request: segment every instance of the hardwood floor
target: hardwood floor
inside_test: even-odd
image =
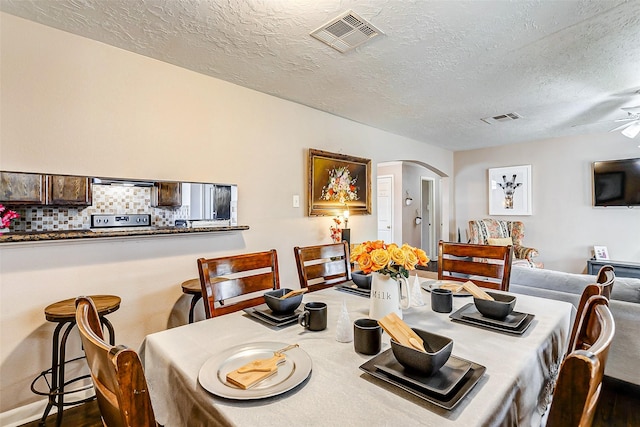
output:
[[[593,427],[635,427],[640,426],[640,386],[612,378],[608,377],[604,377],[602,391],[594,419]]]
[[[640,426],[640,386],[635,385],[611,378],[605,376],[602,392],[592,427],[635,427]],[[84,427],[98,427],[102,426],[96,400],[86,404],[71,408],[66,410],[63,419],[63,426]],[[46,427],[55,426],[55,415],[47,418]],[[37,427],[39,421],[35,421],[19,427]]]
[[[96,399],[93,401],[66,409],[62,421],[62,426],[75,427],[103,427]],[[52,427],[56,425],[56,414],[52,415],[49,415],[46,420],[46,427]],[[20,427],[37,427],[39,424],[39,420],[21,425]]]

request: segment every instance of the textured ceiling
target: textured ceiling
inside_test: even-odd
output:
[[[309,0],[0,0],[0,9],[8,13],[176,65],[388,131],[456,151],[562,136],[609,131],[616,123],[590,123],[624,117],[620,107],[640,106],[640,37],[640,0],[587,1],[529,0],[442,1],[376,0],[347,1]],[[310,32],[350,8],[385,33],[344,55],[309,36]],[[517,111],[522,119],[488,125],[479,119]]]

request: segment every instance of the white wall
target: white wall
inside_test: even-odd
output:
[[[306,195],[306,149],[314,148],[372,159],[373,173],[372,194],[376,194],[376,164],[385,161],[412,159],[428,163],[451,175],[454,169],[452,152],[379,130],[109,46],[1,13],[1,90],[0,169],[8,170],[202,182],[231,182],[239,185],[239,224],[252,227],[247,231],[220,235],[178,236],[0,246],[0,411],[5,415],[0,424],[8,424],[9,412],[39,399],[29,391],[30,380],[49,365],[52,325],[44,320],[43,308],[50,303],[83,294],[110,293],[123,297],[121,309],[109,316],[117,331],[117,341],[137,349],[146,335],[184,321],[188,306],[179,286],[182,281],[197,276],[196,258],[277,248],[282,286],[298,286],[292,247],[329,242],[330,218],[307,217],[304,208],[292,208],[293,194]],[[349,222],[352,233],[361,240],[376,239],[376,208],[373,202],[373,216],[352,216]]]
[[[452,233],[460,226],[464,240],[468,220],[488,217],[488,168],[521,165],[527,164],[532,165],[532,202],[533,214],[529,216],[505,216],[496,218],[522,220],[525,224],[525,244],[538,249],[545,268],[576,273],[586,272],[586,262],[592,255],[593,245],[607,246],[611,260],[640,262],[640,208],[631,209],[623,207],[596,208],[592,206],[592,161],[640,157],[639,139],[631,140],[618,133],[604,133],[598,135],[558,138],[508,146],[455,153],[455,223],[451,226]]]

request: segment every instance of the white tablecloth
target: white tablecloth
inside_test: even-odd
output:
[[[523,336],[515,336],[452,322],[447,314],[435,313],[430,309],[428,293],[423,291],[425,306],[404,310],[404,319],[409,325],[454,338],[453,354],[485,366],[485,374],[465,398],[452,411],[447,411],[373,377],[358,368],[371,357],[355,353],[352,343],[341,343],[335,340],[337,324],[343,301],[345,301],[352,321],[368,316],[369,299],[331,289],[305,294],[303,302],[322,301],[328,303],[328,327],[324,331],[310,332],[297,325],[280,328],[268,326],[240,312],[148,335],[140,349],[156,417],[165,427],[230,425],[245,426],[327,425],[336,426],[449,426],[537,425],[545,406],[550,384],[566,347],[573,306],[567,303],[517,294],[516,311],[535,314],[535,319]],[[265,341],[296,343],[310,355],[313,365],[311,377],[298,388],[279,396],[256,401],[236,401],[219,398],[210,394],[198,384],[199,369],[209,358],[230,347],[241,344]],[[473,300],[469,297],[456,297],[454,301],[454,311]],[[383,351],[390,348],[388,334],[383,334]]]

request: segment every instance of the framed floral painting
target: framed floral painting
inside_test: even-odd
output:
[[[489,179],[489,215],[532,215],[531,169],[531,165],[518,166],[495,168],[488,169]]]
[[[309,215],[314,216],[332,215],[341,214],[347,206],[351,215],[371,214],[371,160],[352,156],[327,152],[313,149],[309,149],[308,170],[308,201]]]

